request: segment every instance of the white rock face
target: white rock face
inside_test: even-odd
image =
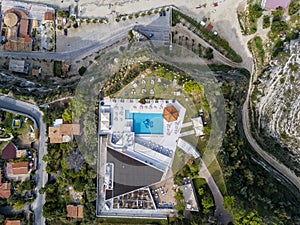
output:
[[[284,48],[287,50],[287,59],[279,58],[275,61],[271,62],[272,66],[259,77],[256,93],[257,98],[254,102],[260,128],[263,128],[269,132],[271,136],[275,137],[280,142],[285,145],[294,153],[300,157],[300,47],[299,40],[294,40]]]

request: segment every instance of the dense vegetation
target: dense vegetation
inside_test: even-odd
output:
[[[45,186],[45,187],[40,190],[40,193],[46,193],[46,202],[43,208],[43,215],[46,217],[49,224],[55,224],[59,221],[64,222],[69,221],[70,224],[75,223],[77,220],[67,219],[65,218],[66,212],[66,205],[74,202],[70,193],[70,188],[73,188],[77,192],[82,192],[82,199],[77,204],[84,204],[84,217],[81,224],[89,224],[94,220],[96,195],[96,171],[87,164],[79,163],[81,166],[78,173],[74,171],[74,168],[71,168],[67,158],[76,151],[77,147],[76,142],[69,142],[71,143],[55,144],[48,144],[48,154],[44,156],[43,160],[48,163],[46,169],[49,174],[53,176]],[[55,175],[59,174],[59,176]]]
[[[249,146],[244,140],[241,121],[241,111],[242,103],[241,99],[245,97],[242,87],[247,88],[247,81],[245,78],[233,79],[223,76],[222,79],[222,88],[225,98],[227,115],[227,126],[223,144],[223,150],[219,158],[223,169],[223,173],[226,181],[229,197],[225,198],[225,204],[234,217],[234,224],[268,224],[295,224],[299,223],[300,215],[298,208],[299,200],[293,193],[275,179],[276,173],[269,172],[259,166],[256,162],[263,160],[253,152]],[[242,222],[247,220],[247,223]]]
[[[248,2],[248,6],[246,10],[238,13],[238,17],[240,26],[242,31],[242,33],[246,35],[253,34],[257,31],[257,19],[261,17],[262,15],[263,10],[260,6],[259,4],[253,2],[253,0],[251,0]]]
[[[271,26],[271,31],[275,34],[277,34],[281,32],[286,30],[288,28],[288,24],[285,21],[284,22],[282,17],[284,12],[282,8],[278,8],[277,10],[272,12],[273,18]]]
[[[210,31],[200,25],[197,21],[190,17],[176,10],[172,9],[172,26],[174,26],[178,23],[182,23],[184,25],[188,27],[197,35],[211,45],[218,51],[224,55],[224,56],[233,61],[238,63],[242,62],[242,58],[230,47],[228,42],[220,37],[221,36],[216,36]]]
[[[289,15],[293,15],[299,11],[300,9],[300,1],[298,0],[292,0],[289,5],[288,10]]]
[[[270,27],[270,16],[266,15],[264,15],[263,18],[263,28],[265,29],[269,27]]]
[[[262,40],[261,37],[257,36],[256,36],[248,42],[248,47],[252,53],[254,58],[255,58],[256,63],[256,67],[257,71],[263,70],[262,69],[264,65],[265,57],[265,53]]]
[[[62,74],[62,62],[60,61],[54,61],[54,68],[53,72],[54,70],[54,75],[57,76],[61,76]]]

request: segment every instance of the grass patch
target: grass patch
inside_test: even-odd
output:
[[[54,71],[53,71],[55,76],[61,76],[62,74],[62,69],[61,71],[62,65],[62,61],[54,61]]]
[[[208,166],[207,164],[208,169],[210,172],[217,185],[220,190],[222,194],[223,195],[227,195],[227,191],[225,182],[223,176],[222,170],[217,160],[218,159],[214,159]]]

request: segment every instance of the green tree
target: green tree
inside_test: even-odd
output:
[[[263,18],[263,27],[264,29],[270,27],[270,16],[266,15],[264,15]]]
[[[235,197],[233,196],[224,196],[223,200],[225,209],[229,211],[231,211],[233,209],[235,202]]]
[[[74,17],[73,15],[69,17],[70,20],[74,22],[76,18],[75,19],[75,15]]]
[[[292,15],[296,13],[300,10],[300,4],[299,0],[293,0],[289,5],[288,11],[289,15]]]
[[[178,202],[183,200],[184,198],[182,190],[179,189],[176,193],[175,196],[175,198]]]
[[[184,83],[184,91],[189,94],[198,94],[202,93],[202,88],[197,82],[193,81],[188,81]]]
[[[202,198],[201,203],[203,207],[203,212],[204,214],[208,214],[209,213],[211,208],[214,207],[214,203],[212,198],[209,196],[204,196],[206,197]]]
[[[13,205],[14,210],[21,210],[24,206],[25,205],[23,201],[19,200]]]
[[[73,114],[72,110],[72,106],[70,106],[66,109],[65,109],[62,115],[62,118],[64,122],[68,123],[72,123]]]
[[[76,21],[73,25],[73,28],[76,28],[74,29],[78,28],[78,23]]]
[[[78,70],[79,75],[82,76],[84,74],[87,69],[87,68],[83,66],[79,68],[81,69]]]
[[[3,224],[5,218],[4,215],[0,214],[0,224]]]
[[[203,188],[199,188],[198,191],[198,193],[201,197],[204,193],[204,189]]]

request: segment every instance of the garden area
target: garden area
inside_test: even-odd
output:
[[[143,71],[139,71],[139,75],[132,81],[127,85],[123,87],[120,91],[110,97],[119,98],[129,98],[139,99],[143,98],[173,100],[171,99],[176,99],[186,110],[185,118],[183,122],[190,122],[191,118],[198,116],[199,110],[202,105],[203,98],[205,98],[203,88],[195,82],[191,81],[184,82],[184,87],[178,83],[183,79],[180,73],[167,69],[161,65],[154,65]],[[193,96],[192,98],[188,95],[192,95],[193,92]],[[127,73],[130,74],[131,70]]]
[[[11,141],[15,142],[16,145],[23,148],[30,147],[31,143],[35,141],[35,133],[33,121],[23,116],[18,115],[11,113],[0,111],[0,115],[1,114],[3,119],[0,123],[0,139],[2,139],[2,141]],[[13,127],[13,122],[19,122],[18,126]]]
[[[43,159],[47,164],[46,170],[52,177],[45,186],[45,187],[40,190],[40,193],[46,193],[46,202],[43,208],[43,214],[46,218],[49,224],[57,224],[59,220],[60,223],[73,224],[79,222],[74,219],[66,218],[66,205],[71,204],[80,204],[84,205],[84,216],[82,220],[83,223],[87,223],[93,221],[95,216],[96,194],[96,171],[85,162],[83,157],[74,157],[78,155],[76,141],[72,142],[59,144],[48,144],[48,153]],[[75,159],[76,163],[74,162],[70,163],[70,159]],[[59,172],[60,176],[56,176]]]
[[[242,62],[242,58],[230,47],[228,42],[224,39],[219,36],[214,35],[214,33],[208,30],[204,27],[202,26],[194,19],[174,9],[172,9],[172,26],[174,26],[178,23],[180,23],[187,27],[191,30],[197,35],[212,46],[218,51],[226,57],[234,62],[240,63]]]

